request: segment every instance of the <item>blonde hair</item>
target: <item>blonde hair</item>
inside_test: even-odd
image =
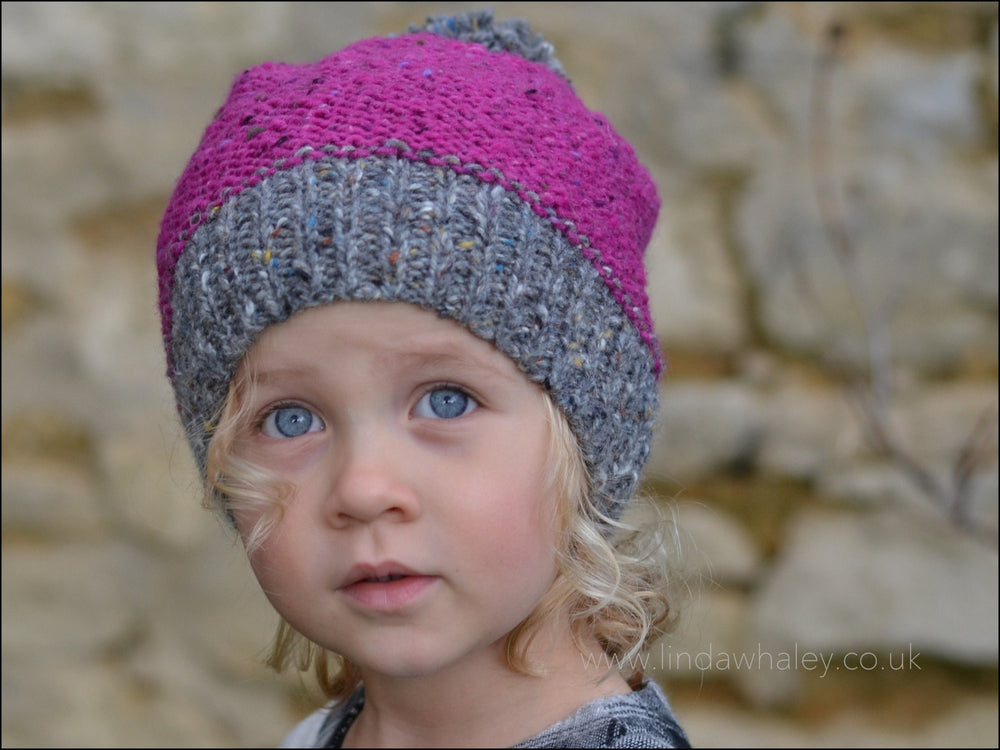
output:
[[[527,651],[541,624],[564,614],[569,616],[573,638],[582,651],[586,642],[596,640],[606,655],[609,669],[618,666],[634,688],[644,677],[637,657],[673,625],[667,592],[674,587],[669,561],[676,548],[676,535],[667,536],[672,525],[654,500],[644,497],[632,498],[629,516],[641,507],[651,518],[616,520],[602,513],[590,490],[590,479],[577,441],[565,416],[545,394],[550,430],[550,483],[557,492],[557,559],[559,574],[533,612],[506,636],[506,658],[509,668],[525,674],[539,674]],[[294,488],[240,457],[237,442],[252,419],[245,406],[253,375],[242,372],[233,380],[207,452],[207,480],[204,504],[233,520],[236,510],[257,512],[258,520],[243,541],[249,555],[259,548],[282,519],[284,505]],[[265,663],[279,673],[292,666],[303,672],[310,670],[327,699],[345,699],[361,682],[360,670],[350,661],[307,640],[281,618]]]

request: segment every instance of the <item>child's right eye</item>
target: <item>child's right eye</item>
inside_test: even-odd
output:
[[[278,407],[271,411],[264,419],[261,426],[261,430],[265,435],[275,438],[292,438],[301,436],[308,433],[322,430],[325,426],[322,420],[307,408],[295,405]]]

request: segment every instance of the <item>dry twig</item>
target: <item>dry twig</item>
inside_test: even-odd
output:
[[[877,450],[892,462],[914,486],[938,508],[956,528],[986,543],[997,546],[997,529],[986,525],[975,518],[970,507],[972,477],[997,451],[997,406],[986,408],[957,451],[949,473],[943,478],[915,457],[892,425],[889,416],[892,399],[892,355],[886,304],[872,304],[860,265],[858,248],[847,227],[846,213],[833,172],[834,153],[829,106],[832,75],[842,54],[847,30],[841,23],[834,23],[828,28],[824,46],[816,60],[812,90],[811,115],[811,155],[816,199],[823,227],[863,322],[867,351],[867,364],[865,373],[838,373],[847,383],[848,392],[859,413],[863,428]],[[814,293],[805,298],[818,299]]]

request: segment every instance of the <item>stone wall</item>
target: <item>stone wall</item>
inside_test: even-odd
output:
[[[997,398],[998,316],[997,5],[993,3],[725,3],[495,3],[498,17],[524,15],[551,40],[585,101],[608,114],[654,170],[665,205],[649,255],[652,301],[669,363],[648,489],[675,510],[683,560],[678,627],[649,656],[697,746],[997,746]],[[237,541],[198,504],[197,479],[174,417],[156,321],[153,252],[158,221],[175,179],[237,71],[267,58],[306,61],[367,35],[397,31],[429,14],[481,6],[467,3],[4,3],[2,7],[2,523],[2,739],[4,746],[273,746],[313,697],[295,677],[276,677],[258,663],[276,621],[248,571]]]

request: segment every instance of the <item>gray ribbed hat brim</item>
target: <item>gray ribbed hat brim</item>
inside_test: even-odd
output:
[[[180,414],[202,472],[211,430],[240,360],[262,331],[304,309],[340,300],[395,301],[414,304],[455,320],[512,358],[530,379],[544,386],[567,417],[580,443],[601,506],[614,517],[633,493],[649,452],[658,396],[655,364],[649,350],[590,261],[516,194],[449,169],[393,157],[307,161],[241,191],[198,228],[176,265],[170,361]]]

